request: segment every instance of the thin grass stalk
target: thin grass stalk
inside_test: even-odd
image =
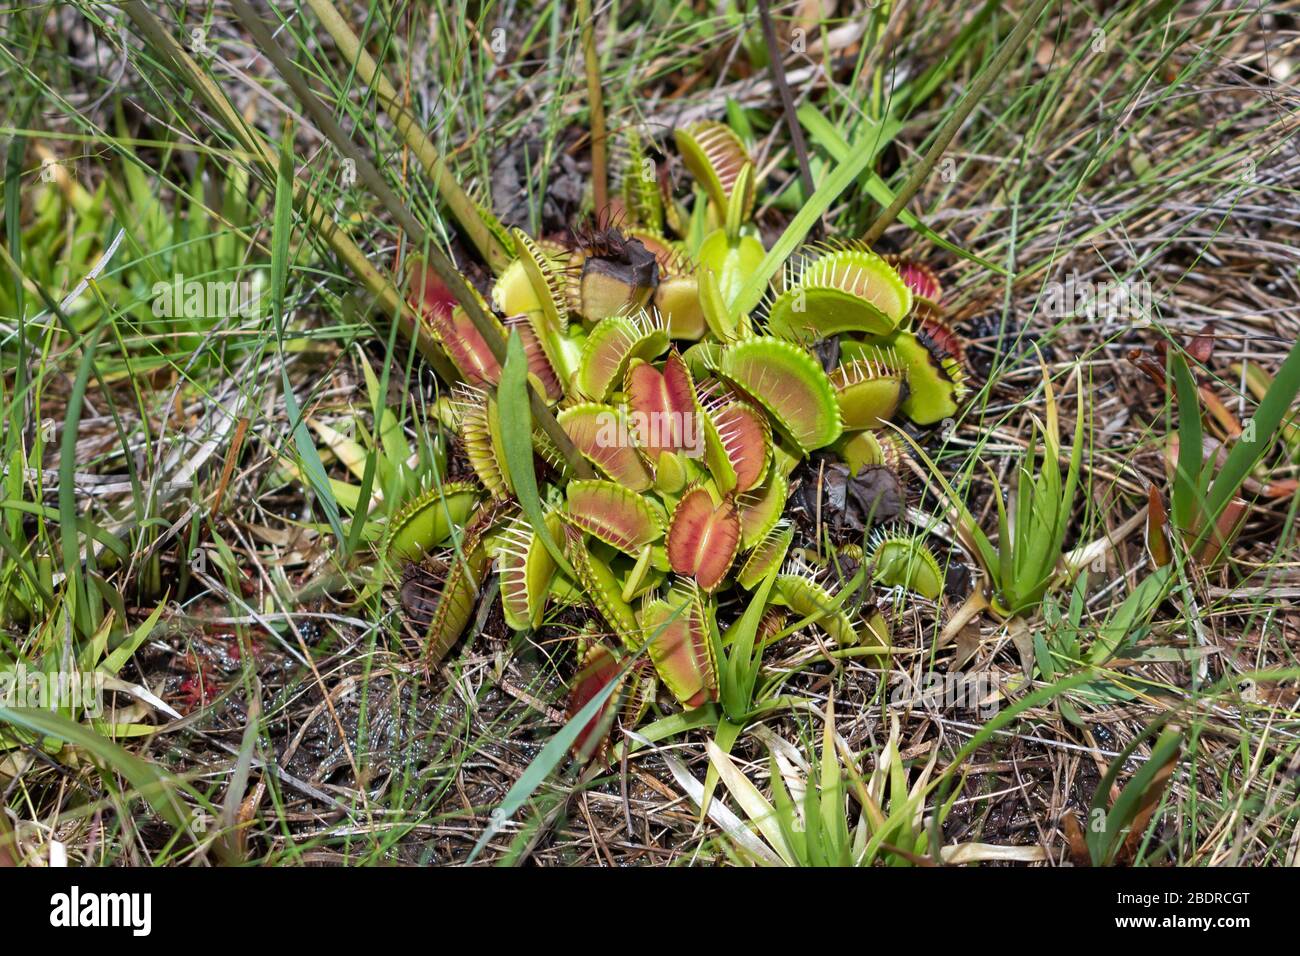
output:
[[[396,317],[399,327],[436,371],[454,381],[456,374],[439,345],[405,301],[398,287],[374,266],[302,180],[295,177],[293,187],[294,202],[301,215],[339,258],[345,262],[375,299],[381,310]],[[197,93],[247,152],[251,153],[273,178],[278,166],[277,153],[254,134],[220,90],[140,0],[126,0],[122,6],[151,47],[178,68],[181,79]]]
[[[461,306],[503,368],[507,357],[506,343],[493,326],[484,312],[475,293],[443,252],[428,240],[427,232],[357,145],[341,127],[326,104],[311,89],[303,75],[281,49],[270,32],[247,0],[232,0],[232,6],[260,49],[288,84],[322,132],[337,148],[355,163],[358,174],[416,245],[425,250],[425,258]],[[543,428],[574,470],[587,478],[593,474],[538,393],[528,383],[527,390],[532,416]]]
[[[1010,60],[1027,38],[1030,32],[1052,0],[1036,0],[1034,6],[1025,14],[989,64],[981,73],[966,95],[944,122],[930,148],[889,205],[873,223],[863,237],[863,241],[869,244],[875,242],[921,188],[969,115],[986,94],[994,81],[1002,75]]]
[[[409,147],[425,169],[456,221],[494,273],[499,274],[511,262],[512,256],[481,218],[474,203],[459,184],[436,148],[425,134],[418,121],[400,101],[396,90],[363,47],[358,37],[330,0],[306,0],[345,57],[349,60],[363,80],[374,89],[382,106]]]
[[[780,97],[784,116],[798,164],[805,197],[810,197],[816,189],[811,169],[810,162],[801,124],[798,120],[795,106],[785,74],[782,57],[778,51],[778,43],[770,10],[770,0],[757,0],[764,38],[768,48],[768,66],[770,78]],[[820,219],[815,229],[820,233],[821,226]]]
[[[601,71],[595,36],[595,17],[590,0],[578,0],[577,13],[580,23],[590,115],[592,174],[594,205],[598,215],[603,214],[608,206],[607,131],[601,84]]]

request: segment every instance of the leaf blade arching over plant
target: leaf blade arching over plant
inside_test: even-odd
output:
[[[559,567],[572,577],[572,570],[559,544],[553,537],[546,523],[533,464],[532,415],[528,399],[527,360],[517,329],[510,336],[507,346],[507,356],[498,392],[512,412],[503,420],[498,420],[503,456],[509,467],[509,485],[532,528]]]
[[[564,390],[560,376],[546,352],[542,340],[526,314],[507,317],[505,324],[506,331],[517,331],[522,341],[530,374],[540,386],[540,391],[549,404],[555,402],[563,398]]]
[[[777,577],[774,588],[781,600],[800,616],[813,618],[812,622],[841,646],[850,646],[861,642],[862,636],[849,615],[835,606],[836,598],[821,585],[802,574],[796,573],[783,573]],[[876,636],[874,631],[868,631],[872,636]]]
[[[469,384],[476,386],[495,385],[500,379],[501,367],[487,342],[433,270],[416,261],[409,271],[409,303],[421,316],[457,370]],[[484,309],[489,321],[504,339],[504,330],[499,322]]]

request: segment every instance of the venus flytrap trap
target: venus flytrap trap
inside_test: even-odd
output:
[[[923,540],[912,534],[893,532],[889,529],[878,529],[871,534],[869,563],[874,569],[876,580],[884,586],[901,588],[917,593],[930,600],[938,600],[943,589],[944,577],[937,558]]]

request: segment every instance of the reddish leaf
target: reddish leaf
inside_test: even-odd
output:
[[[1148,510],[1146,528],[1146,544],[1148,552],[1157,567],[1167,565],[1172,557],[1166,536],[1167,514],[1160,494],[1154,485],[1149,485],[1148,490]]]
[[[667,552],[672,569],[679,574],[692,576],[702,589],[710,592],[716,588],[731,566],[739,547],[740,521],[733,501],[729,498],[716,507],[707,488],[696,488],[683,497],[674,512],[667,540]]]
[[[651,461],[656,461],[662,451],[674,452],[686,449],[690,420],[695,414],[694,388],[684,360],[675,350],[669,354],[662,372],[648,363],[637,363],[628,368],[625,381],[631,423],[641,447]]]
[[[1091,867],[1091,857],[1084,834],[1076,813],[1073,809],[1067,809],[1061,817],[1062,830],[1065,834],[1073,864],[1078,867]]]
[[[1146,374],[1160,389],[1164,390],[1167,386],[1166,380],[1163,369],[1149,358],[1145,357],[1139,349],[1133,349],[1128,352],[1126,357],[1130,362]]]
[[[495,384],[499,382],[501,371],[500,365],[483,337],[434,272],[417,262],[411,269],[409,305],[422,315],[426,323],[457,369],[470,385]]]
[[[1161,767],[1142,793],[1138,807],[1124,839],[1115,856],[1114,863],[1123,866],[1130,866],[1135,861],[1141,842],[1153,815],[1158,808],[1164,791],[1177,768],[1181,754],[1181,748],[1175,750],[1167,762]]]
[[[569,698],[568,716],[571,720],[594,698],[612,682],[618,678],[619,664],[611,651],[603,645],[597,644],[589,648],[574,679]],[[618,704],[618,692],[615,691],[597,713],[582,729],[575,740],[572,749],[575,754],[587,753],[592,757],[598,756],[605,749],[606,741],[595,742],[594,735],[610,726],[611,716]]]
[[[1286,498],[1292,496],[1300,487],[1300,482],[1295,479],[1285,479],[1270,482],[1262,487],[1262,493],[1273,498]]]
[[[1216,337],[1214,333],[1214,322],[1206,325],[1199,334],[1190,341],[1186,348],[1187,354],[1198,363],[1202,365],[1208,364],[1213,354]]]
[[[1215,523],[1213,531],[1203,547],[1199,557],[1202,563],[1209,564],[1217,562],[1227,551],[1240,532],[1245,520],[1248,507],[1247,502],[1237,496],[1229,501]]]
[[[736,474],[735,492],[742,493],[754,488],[762,479],[766,471],[770,441],[770,426],[766,418],[750,406],[743,403],[732,403],[720,409],[714,417],[714,422],[729,460]]]

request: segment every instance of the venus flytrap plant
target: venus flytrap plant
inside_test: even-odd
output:
[[[768,302],[747,304],[741,293],[766,254],[749,219],[759,182],[739,138],[717,123],[682,130],[678,142],[703,191],[685,233],[670,239],[672,198],[624,180],[626,220],[575,232],[567,242],[536,240],[517,229],[509,233],[515,257],[501,266],[489,294],[449,280],[446,263],[435,256],[409,267],[407,303],[453,372],[449,419],[474,477],[403,495],[391,456],[339,445],[340,459],[376,470],[388,512],[378,548],[400,570],[399,599],[426,666],[437,663],[464,631],[493,564],[508,626],[523,631],[543,625],[550,607],[585,604],[614,639],[584,641],[569,710],[578,715],[599,694],[608,705],[572,741],[585,757],[602,754],[601,737],[615,713],[634,723],[660,686],[686,709],[718,706],[717,743],[728,751],[762,702],[754,699],[764,648],[781,633],[780,608],[824,632],[834,647],[888,644],[887,627],[865,625],[834,589],[786,558],[794,529],[780,523],[794,467],[813,450],[847,446],[865,466],[883,465],[896,446],[871,434],[909,402],[953,402],[960,391],[959,364],[934,344],[953,336],[939,321],[938,283],[919,265],[902,274],[864,247],[811,247]],[[933,595],[938,574],[924,545],[882,544],[879,566],[884,577]],[[829,376],[807,346],[838,335],[855,351]],[[745,612],[724,629],[717,623],[719,596],[738,583],[753,592]],[[914,297],[929,304],[926,316],[912,316]],[[386,437],[393,425],[384,417],[376,429]],[[567,449],[546,426],[551,417]]]
[[[6,209],[19,318],[13,413],[5,446],[6,504],[0,521],[0,604],[13,641],[57,645],[73,617],[74,647],[115,645],[124,609],[101,585],[145,580],[129,555],[134,551],[179,564],[199,542],[217,569],[202,581],[233,594],[228,616],[247,617],[238,605],[240,554],[266,565],[273,588],[255,611],[272,614],[276,633],[299,616],[289,601],[293,570],[278,559],[303,560],[308,578],[296,597],[362,581],[346,619],[331,620],[327,629],[371,621],[363,645],[358,741],[339,727],[346,750],[388,730],[367,717],[370,649],[395,617],[381,614],[381,601],[397,595],[416,662],[428,665],[410,686],[423,699],[447,683],[427,673],[433,666],[453,674],[489,654],[537,657],[560,704],[509,684],[508,720],[530,706],[544,723],[565,710],[553,677],[569,683],[567,719],[511,787],[478,844],[511,845],[498,862],[514,862],[536,850],[552,859],[566,855],[565,841],[547,846],[543,835],[589,785],[608,789],[615,766],[639,743],[643,768],[659,775],[678,750],[713,738],[706,763],[715,782],[726,775],[727,802],[757,827],[752,840],[739,839],[729,821],[724,838],[696,829],[687,846],[703,837],[702,854],[729,849],[728,836],[743,859],[760,839],[774,850],[759,857],[772,863],[938,863],[974,858],[940,845],[946,798],[933,796],[931,754],[901,758],[900,730],[857,755],[835,733],[833,708],[783,695],[825,685],[860,690],[864,665],[890,660],[890,628],[862,625],[887,588],[898,618],[901,657],[949,652],[948,639],[961,634],[953,666],[970,655],[972,632],[952,613],[964,576],[944,567],[951,530],[911,498],[904,440],[885,433],[906,418],[907,434],[928,450],[936,436],[927,426],[958,417],[966,385],[961,341],[946,324],[939,277],[923,264],[859,242],[812,244],[832,222],[874,240],[896,217],[895,242],[909,233],[988,274],[1010,274],[943,239],[906,209],[941,220],[954,199],[997,193],[999,178],[980,171],[991,164],[945,160],[942,186],[932,174],[961,130],[970,154],[997,158],[1001,140],[1026,126],[1067,143],[1071,133],[1069,110],[1034,114],[1036,97],[983,103],[1038,24],[1047,1],[1007,24],[997,3],[960,21],[924,17],[919,33],[903,24],[912,53],[940,45],[946,54],[897,82],[890,79],[889,42],[904,19],[873,9],[861,44],[864,55],[812,91],[796,115],[782,89],[786,128],[766,138],[761,167],[746,154],[757,140],[750,122],[765,135],[771,111],[728,100],[725,121],[691,125],[675,139],[695,186],[675,190],[673,164],[653,153],[647,133],[626,134],[625,160],[598,118],[603,109],[592,4],[582,5],[588,103],[580,84],[529,66],[542,57],[561,66],[567,15],[562,7],[435,19],[411,32],[385,8],[362,9],[354,35],[330,0],[308,0],[315,18],[234,1],[234,14],[261,32],[200,16],[200,25],[218,31],[179,53],[190,24],[125,3],[144,35],[146,47],[121,31],[122,18],[105,26],[109,61],[123,66],[122,83],[104,77],[83,97],[84,41],[73,37],[73,71],[45,71],[47,38],[1,54],[15,68],[20,113],[26,100],[47,103],[71,132],[57,145],[63,152],[113,149],[130,161],[128,191],[118,194],[110,174],[106,199],[127,229],[125,245],[73,313],[75,328],[103,313],[106,331],[127,330],[117,343],[105,337],[93,362],[110,374],[84,397],[94,420],[84,421],[75,455],[65,455],[58,514],[35,419],[58,418],[65,396],[40,385],[75,372],[80,342],[50,322],[33,324],[34,284],[53,290],[86,267],[107,238],[98,175],[85,178],[89,192],[67,191],[61,169],[50,189],[37,185],[31,162],[11,171],[10,193],[22,207]],[[1170,435],[1167,484],[1152,488],[1147,510],[1056,562],[1046,589],[1033,605],[1043,575],[1028,572],[1050,563],[1052,534],[1021,536],[1036,515],[1029,499],[1066,496],[1065,472],[1079,445],[1045,454],[1047,422],[1034,428],[1028,449],[1012,450],[1016,487],[997,488],[997,502],[966,499],[986,534],[958,521],[956,534],[989,572],[989,591],[1018,634],[1017,651],[1032,634],[1038,672],[1009,685],[1001,715],[974,729],[958,757],[941,752],[943,786],[959,779],[965,760],[1057,706],[1066,719],[1086,727],[1088,706],[1112,707],[1132,692],[1140,708],[1158,706],[1163,691],[1142,671],[1154,663],[1181,685],[1194,663],[1201,702],[1214,703],[1204,672],[1221,670],[1230,689],[1241,664],[1206,647],[1158,646],[1177,634],[1164,603],[1179,583],[1189,604],[1183,617],[1275,631],[1277,570],[1288,565],[1286,494],[1295,490],[1294,406],[1285,409],[1286,452],[1263,437],[1267,416],[1246,417],[1279,396],[1264,371],[1276,372],[1275,342],[1261,334],[1244,343],[1241,404],[1219,398],[1233,383],[1170,373],[1180,434]],[[240,417],[235,440],[221,447],[221,432],[203,449],[217,454],[185,471],[196,520],[169,528],[173,517],[139,494],[165,439],[196,438],[192,414],[223,396],[211,388],[214,370],[156,322],[134,326],[127,313],[138,308],[143,276],[190,250],[258,269],[259,236],[276,240],[285,323],[280,355],[297,355],[283,379],[274,352],[248,364],[276,381],[236,377],[241,398],[254,401],[271,384],[294,405],[288,414],[294,437],[269,433],[260,413]],[[1071,152],[1049,174],[1029,164],[1030,181],[1007,183],[1036,198],[1009,230],[992,208],[966,237],[990,257],[1019,262],[1022,279],[1069,266],[1050,237],[1074,181],[1085,181],[1108,163],[1121,187],[1127,166],[1146,184],[1177,183],[1193,190],[1206,174],[1185,160],[1219,130],[1194,135],[1187,143],[1144,137],[1144,148],[1127,149],[1118,135],[1103,150]],[[609,46],[604,67],[622,88],[612,116],[638,113],[636,83],[655,83],[682,64],[688,85],[709,79],[689,57],[679,65],[672,49],[717,39],[709,4],[635,24],[635,57],[626,43]],[[383,367],[405,380],[413,358],[427,362],[410,382],[394,382],[396,393],[438,395],[426,425],[416,406],[387,408],[388,387],[357,414],[334,405],[348,384],[351,356],[337,364],[331,343],[373,320],[382,337],[394,326],[419,343],[402,361],[391,339]],[[563,237],[510,230],[492,215],[499,146],[524,165],[523,182],[533,226],[589,198],[574,177],[570,119],[591,107],[592,133],[577,139],[578,170],[591,146],[596,225]],[[1169,796],[1194,811],[1177,815],[1176,845],[1190,849],[1221,812],[1230,823],[1284,782],[1284,763],[1265,739],[1253,761],[1246,740],[1225,772],[1244,785],[1203,803],[1201,793],[1181,785]],[[1170,835],[1148,827],[1165,760],[1113,810],[1127,776],[1141,765],[1128,750],[1097,790],[1108,832],[1088,838],[1089,862],[1113,862],[1128,856],[1126,844],[1160,843]],[[408,809],[423,819],[446,801],[445,755],[401,748],[417,785],[388,787],[394,826],[368,829],[370,856],[388,858],[411,834]],[[254,50],[276,73],[301,73],[289,96],[305,100],[311,117],[282,146],[273,130],[302,105],[285,98],[280,75],[262,75],[251,106],[222,77],[251,34]],[[1096,23],[1112,49],[1116,28],[1131,42],[1129,60],[1156,60],[1174,48],[1167,23],[1143,9],[1119,9]],[[997,297],[964,267],[960,303],[979,335],[999,354],[1011,336],[1040,334],[1042,316],[1016,317],[1004,307],[994,344],[986,307]],[[751,17],[744,41],[755,67],[767,63],[780,87],[780,52],[818,57],[839,45],[853,25],[837,31],[814,11],[795,12],[813,44],[759,50]],[[1212,859],[1270,859],[1276,814],[1211,828]],[[102,489],[82,480],[127,468],[139,515],[159,515],[149,536],[122,531]],[[255,538],[229,544],[226,522],[248,531],[245,513],[292,503],[316,518],[286,541],[254,524]],[[423,130],[409,99],[423,106],[428,78],[469,81],[439,131]],[[236,825],[259,732],[250,683],[248,729],[225,801],[222,827]],[[1105,79],[1117,61],[1084,40],[1063,75],[1022,64],[1051,91],[1070,75]],[[283,171],[297,217],[289,240],[288,204],[273,231],[258,228],[265,172]],[[199,350],[220,357],[232,350],[266,351],[253,322],[206,337]],[[759,717],[808,710],[823,733],[778,741]],[[316,113],[387,159],[358,179],[352,158]],[[127,415],[119,448],[99,442],[119,398],[134,386],[138,416]],[[887,484],[899,525],[879,524],[860,496]],[[131,86],[132,121],[107,137],[99,117]],[[521,82],[538,120],[504,115],[492,105]],[[1277,184],[1254,166],[1266,163],[1267,143],[1249,150],[1242,192]],[[1102,499],[1132,495],[1128,478],[1089,467]],[[136,373],[177,372],[179,401],[166,410],[148,406],[166,383]],[[195,107],[215,126],[179,142],[157,139],[157,125],[189,130]],[[1144,519],[1152,569],[1122,568]],[[1232,114],[1237,135],[1219,138],[1250,147],[1254,113]],[[1290,697],[1241,696],[1252,712],[1267,717]],[[272,775],[261,811],[282,817],[280,786]],[[1213,571],[1209,605],[1194,606],[1191,584]],[[50,213],[54,202],[76,209],[78,229],[64,229]],[[310,637],[298,645],[306,662],[339,642]],[[1041,412],[1041,393],[1011,404],[1012,419]],[[1269,304],[1268,261],[1246,297]],[[476,721],[473,745],[499,737],[497,720]],[[1066,348],[1086,343],[1090,326],[1063,326]],[[1115,420],[1112,440],[1142,432],[1146,422]],[[455,256],[479,254],[465,277],[446,271]],[[302,841],[278,841],[271,855],[302,858]],[[357,826],[324,836],[350,854]],[[289,463],[259,481],[267,449]],[[308,485],[301,498],[276,486],[285,473]],[[501,826],[522,809],[536,817],[515,834]],[[762,169],[782,169],[781,186],[765,196]],[[534,193],[555,181],[550,159],[562,158],[564,188]],[[20,140],[41,134],[25,118],[9,126]],[[740,5],[726,0],[724,19],[746,27]],[[1198,37],[1193,18],[1178,21],[1179,42]],[[1139,190],[1136,203],[1159,207],[1160,189]],[[837,84],[866,91],[865,103],[837,95]],[[954,487],[976,474],[978,458],[959,479],[937,458]],[[479,183],[461,189],[454,171],[473,169]],[[1237,545],[1238,518],[1249,516],[1249,545]],[[810,163],[793,124],[798,121],[816,152]],[[948,97],[943,89],[951,79],[963,79],[963,97]],[[4,743],[31,749],[32,728]],[[615,164],[608,184],[602,152],[613,145]],[[1234,157],[1200,163],[1215,177]],[[882,149],[903,156],[903,168],[881,162]],[[1108,260],[1121,284],[1138,274]],[[929,136],[916,120],[940,110]],[[1195,70],[1163,70],[1184,86]],[[352,787],[366,808],[377,790]],[[987,422],[967,422],[965,435],[978,437]],[[1093,24],[1063,8],[1066,25]],[[1272,309],[1250,327],[1268,333]],[[1241,324],[1234,319],[1221,338],[1233,342]],[[270,425],[284,420],[283,408],[270,404]],[[330,673],[316,676],[327,705]],[[1210,775],[1228,756],[1208,753]],[[671,772],[689,798],[702,793]],[[1196,777],[1205,777],[1205,753],[1196,755]],[[75,514],[67,508],[67,488],[76,488]],[[300,440],[305,431],[320,450],[318,457]],[[916,201],[926,184],[930,198],[924,211]],[[111,518],[112,545],[98,533]],[[1098,580],[1099,559],[1110,567],[1107,580]],[[327,525],[323,507],[344,515]],[[429,441],[432,457],[410,453]],[[71,76],[77,95],[59,93]]]
[[[499,317],[433,248],[412,273],[411,329],[445,378],[462,382],[460,436],[483,490],[480,504],[469,487],[454,489],[462,505],[476,508],[471,525],[508,511],[499,500],[513,498],[562,575],[559,586],[609,585],[620,599],[637,591],[650,570],[687,574],[703,587],[721,587],[737,558],[763,540],[781,514],[789,471],[802,456],[842,436],[841,397],[856,426],[878,424],[890,409],[871,398],[859,372],[899,374],[888,362],[894,340],[873,342],[870,335],[916,338],[910,330],[869,325],[863,345],[883,352],[840,376],[840,396],[815,361],[798,345],[775,336],[755,336],[750,313],[775,261],[763,249],[749,220],[759,183],[741,139],[720,123],[699,124],[678,133],[679,147],[704,192],[678,242],[662,236],[664,225],[684,225],[668,198],[623,184],[629,211],[642,218],[623,230],[599,228],[564,246],[513,232],[515,261],[502,262],[499,225],[469,208],[448,172],[405,115],[398,117],[408,141],[436,174],[440,190],[500,276],[491,296]],[[657,384],[646,366],[676,378],[674,359],[658,366],[673,337],[695,342],[712,330],[707,349],[685,364],[712,381],[697,384],[693,411],[703,419],[705,454],[702,465],[677,447],[657,449],[658,458],[606,448],[597,429],[604,411],[627,417]],[[637,540],[635,557],[595,535],[591,549],[573,544],[573,508],[565,506],[564,484],[595,472],[638,492],[654,487],[665,514],[672,516],[675,548]],[[424,246],[424,229],[344,132],[247,4],[239,4],[240,16],[327,136],[356,163],[357,172],[416,243]],[[871,262],[870,276],[850,275],[833,309],[812,290],[812,313],[825,312],[824,327],[834,329],[839,311],[884,311],[895,326],[904,318],[907,287],[887,265],[859,249],[850,254]],[[242,128],[220,91],[139,4],[129,4],[130,16],[261,162],[279,169],[281,157]],[[415,556],[442,532],[432,498],[400,513],[385,543],[399,559]],[[290,180],[294,199],[373,289],[393,290],[324,217],[305,184]],[[390,110],[396,106],[393,92],[334,9],[323,3],[312,6]],[[866,159],[839,167],[782,240],[781,259],[793,251],[815,218],[853,179]],[[507,330],[521,345],[528,364],[521,381],[533,414],[520,416],[504,403]],[[599,527],[610,537],[632,503],[603,502],[612,508]],[[549,530],[547,515],[558,512],[565,527],[563,549]],[[585,585],[565,556],[570,551],[587,556]],[[492,553],[497,528],[489,523],[474,543]],[[807,276],[844,282],[832,261]],[[534,479],[525,447],[547,465],[541,483]],[[736,537],[735,551],[715,555],[706,544]],[[567,422],[554,421],[547,407],[558,404]],[[618,606],[602,594],[602,603],[621,619]],[[408,316],[389,294],[384,306]]]
[[[740,137],[720,123],[699,124],[678,133],[678,146],[701,189],[689,212],[639,170],[619,184],[627,219],[555,242],[504,230],[480,205],[458,201],[454,180],[407,115],[397,112],[400,131],[435,174],[441,192],[498,276],[490,292],[479,293],[457,274],[363,156],[356,168],[429,260],[412,267],[403,298],[314,207],[310,191],[294,181],[295,199],[418,342],[457,397],[452,420],[474,478],[388,503],[392,475],[378,474],[391,513],[378,548],[402,569],[400,599],[426,665],[433,665],[460,639],[494,563],[507,623],[520,631],[539,627],[552,607],[585,604],[613,638],[584,640],[570,701],[570,721],[505,801],[511,813],[571,747],[581,759],[601,755],[614,719],[633,726],[661,687],[688,710],[674,727],[716,724],[717,748],[728,751],[756,710],[774,703],[756,696],[764,648],[796,627],[816,626],[837,649],[888,647],[888,627],[859,620],[843,591],[788,560],[794,529],[781,523],[792,472],[811,451],[832,447],[855,469],[897,466],[902,447],[873,433],[898,413],[927,425],[954,415],[964,390],[960,341],[942,321],[939,284],[922,264],[882,259],[860,243],[799,249],[814,223],[869,165],[883,142],[861,144],[833,168],[770,251],[750,220],[761,183]],[[940,587],[936,561],[919,539],[876,541],[869,561],[883,583],[934,597]],[[327,2],[311,4],[391,111],[394,92]],[[226,105],[133,3],[133,13],[224,117]],[[752,591],[744,614],[723,629],[717,611],[735,585]],[[809,347],[832,336],[840,341],[841,361],[827,373]],[[300,95],[336,146],[345,147],[308,89]],[[252,141],[259,158],[273,166],[273,152]]]

